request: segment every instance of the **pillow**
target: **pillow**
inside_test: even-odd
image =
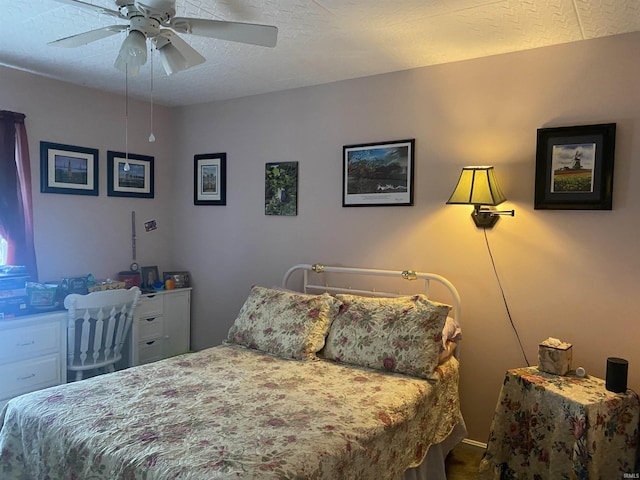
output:
[[[423,294],[408,297],[388,298],[372,298],[341,294],[335,295],[342,303],[339,312],[331,326],[323,355],[329,359],[376,369],[402,373],[423,378],[430,378],[438,364],[439,356],[442,346],[442,334],[445,320],[452,306],[431,301]]]
[[[443,348],[447,350],[448,346],[447,343],[451,341],[457,342],[461,339],[462,333],[460,325],[458,321],[454,317],[447,316],[444,328],[443,329],[442,338]]]
[[[319,295],[311,295],[253,286],[248,297],[228,333],[226,341],[287,358],[304,359],[316,359],[315,353],[322,349],[331,323],[337,314],[339,303],[335,298],[327,294]]]

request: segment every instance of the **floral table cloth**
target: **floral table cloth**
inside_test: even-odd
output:
[[[0,478],[20,480],[35,479],[129,480],[140,479],[352,479],[365,480],[398,479],[406,468],[420,463],[430,445],[441,442],[462,420],[457,392],[458,364],[454,357],[438,367],[438,379],[433,381],[361,368],[354,368],[325,360],[315,361],[289,360],[230,345],[222,345],[207,350],[35,392],[10,400],[0,416]]]
[[[592,480],[613,480],[625,478],[638,478],[635,468],[640,410],[638,394],[629,389],[624,395],[606,391],[604,380],[593,377],[580,378],[574,375],[560,376],[541,372],[535,367],[514,369],[507,372],[493,418],[487,449],[480,465],[480,478],[496,480],[525,479],[534,480],[561,480],[565,479]]]

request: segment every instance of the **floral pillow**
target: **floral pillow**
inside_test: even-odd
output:
[[[338,311],[339,302],[333,297],[327,294],[319,295],[311,295],[279,290],[254,285],[228,334],[226,341],[287,358],[302,359],[316,359],[315,354],[323,348],[329,328]]]
[[[451,306],[432,301],[422,294],[408,297],[388,298],[373,298],[339,294],[335,296],[342,302],[338,315],[331,326],[324,351],[325,358],[347,363],[378,369],[401,373],[423,378],[430,378],[438,364],[440,353],[442,349],[442,334],[444,325]]]

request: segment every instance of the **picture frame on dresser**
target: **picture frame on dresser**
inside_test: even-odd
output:
[[[343,147],[343,184],[342,207],[359,206],[413,206],[415,143],[415,139],[407,139],[364,144],[348,145]]]
[[[210,154],[200,154],[194,156],[194,205],[226,205],[226,153],[214,153]]]
[[[174,288],[188,288],[191,286],[190,281],[190,276],[188,271],[167,271],[163,273],[163,278],[166,282],[167,279],[174,279]]]
[[[154,198],[154,157],[129,153],[110,151],[107,151],[107,196],[124,197]]]
[[[615,123],[537,129],[537,140],[534,209],[573,210],[612,210],[613,177],[616,127]]]
[[[96,149],[50,142],[40,141],[40,165],[41,193],[51,193],[99,196],[99,151]]]
[[[154,283],[159,282],[160,280],[157,266],[142,266],[141,269],[141,285],[142,289],[147,290],[154,290]]]

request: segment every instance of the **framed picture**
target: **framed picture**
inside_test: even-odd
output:
[[[142,266],[141,269],[141,287],[145,289],[154,289],[154,283],[162,281],[159,276],[158,270],[157,266]]]
[[[605,124],[537,129],[537,142],[534,209],[592,210],[612,210],[612,194],[616,123]]]
[[[277,163],[267,163],[265,169],[265,215],[270,215],[293,216],[297,215],[298,177],[298,162],[279,162]]]
[[[107,184],[109,196],[126,197],[154,198],[154,158],[150,156],[139,155],[135,154],[111,151],[107,151]],[[129,159],[124,159],[126,155]]]
[[[413,180],[415,139],[343,146],[343,207],[352,206],[413,206]]]
[[[203,154],[194,156],[194,205],[226,205],[226,153],[217,153],[215,154]]]
[[[171,271],[167,272],[163,272],[163,277],[165,281],[170,278],[174,280],[175,284],[175,288],[186,288],[190,287],[190,277],[188,271]]]
[[[41,141],[40,146],[40,159],[41,193],[54,193],[98,196],[98,175],[99,167],[98,160],[99,154],[97,149],[93,149]]]

